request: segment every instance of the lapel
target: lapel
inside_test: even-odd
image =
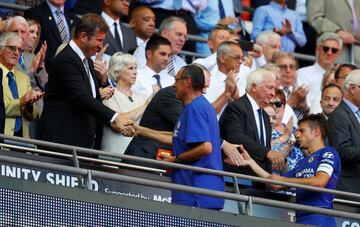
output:
[[[73,19],[71,16],[71,15],[68,10],[64,10],[64,13],[66,20],[68,26],[70,31],[71,33],[71,31],[74,26],[75,21]]]
[[[52,31],[55,35],[56,38],[58,42],[62,43],[62,40],[57,26],[55,18],[54,18],[50,9],[46,2],[44,2],[43,5],[44,11],[43,9],[44,15],[43,13],[44,19],[44,21],[48,21],[48,25],[50,25]]]
[[[259,134],[257,130],[257,127],[254,113],[250,101],[246,95],[243,95],[244,99],[245,107],[248,113],[249,119],[248,117],[250,127],[251,131],[253,138],[258,142],[260,142]],[[249,133],[248,131],[247,133]]]
[[[15,68],[14,71],[14,75],[16,82],[19,98],[24,94],[25,94],[27,88],[27,84],[22,81],[22,80],[25,79],[18,75],[22,72],[21,71]],[[2,79],[3,93],[4,97],[6,97],[10,100],[14,100],[14,99],[8,84],[9,81],[7,75],[4,74]]]
[[[355,115],[351,110],[346,103],[342,101],[340,105],[342,105],[342,107],[347,114],[352,124],[359,133],[360,135],[360,124]]]
[[[114,53],[115,52],[121,51],[121,47],[120,49],[119,44],[117,44],[115,39],[111,33],[109,29],[106,34],[105,40],[104,43],[109,43],[109,44],[112,49],[114,49]]]
[[[91,87],[90,82],[88,78],[88,75],[83,62],[73,49],[72,49],[70,45],[68,44],[66,48],[67,48],[69,52],[70,50],[70,54],[74,56],[74,61],[75,59],[74,65],[79,65],[81,70],[82,77],[85,82],[87,88],[91,95],[92,95]],[[89,62],[89,58],[88,57],[89,65],[90,70],[91,68],[92,63],[91,58]],[[77,64],[76,62],[77,60]]]
[[[91,73],[91,75],[95,85],[96,95],[96,99],[99,99],[100,98],[100,94],[98,88],[99,88],[98,83],[98,77],[96,72],[94,68],[93,62],[91,58],[88,58],[90,71]],[[90,86],[91,88],[91,85]]]

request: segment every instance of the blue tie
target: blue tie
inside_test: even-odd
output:
[[[15,80],[14,75],[12,72],[8,72],[7,76],[8,78],[8,85],[14,99],[19,99],[18,90],[17,85]],[[16,116],[15,124],[15,128],[14,132],[18,132],[21,129],[22,125],[22,121],[21,116],[17,117]]]
[[[19,58],[18,62],[22,70],[26,71],[26,65],[25,67],[24,57],[22,53]]]
[[[224,7],[222,1],[223,0],[218,0],[218,5],[220,17],[220,19],[222,19],[226,17]]]
[[[157,74],[153,75],[153,76],[156,80],[157,82],[157,86],[158,84],[159,88],[163,88],[162,87],[160,80],[160,76]]]
[[[263,119],[262,108],[260,108],[256,111],[258,111],[259,122],[260,128],[260,143],[265,146],[264,138],[263,125]]]

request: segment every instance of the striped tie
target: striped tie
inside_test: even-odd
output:
[[[173,59],[171,58],[168,65],[167,70],[168,74],[173,77],[175,78],[176,74],[175,76],[175,67],[174,69]]]
[[[56,10],[57,22],[57,26],[60,33],[61,39],[63,43],[68,42],[68,37],[65,26],[62,15],[62,11],[58,10]]]
[[[18,62],[22,70],[26,71],[25,60],[24,62],[24,57],[23,53],[22,53],[19,58]]]

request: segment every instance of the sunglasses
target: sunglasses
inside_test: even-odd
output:
[[[326,46],[322,46],[322,50],[326,53],[328,53],[330,50],[332,54],[335,54],[339,52],[339,49],[331,47]]]
[[[281,101],[273,101],[275,102],[270,102],[271,105],[276,107],[277,108],[281,108],[283,104]]]

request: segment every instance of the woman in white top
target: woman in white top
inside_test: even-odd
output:
[[[143,94],[132,91],[132,87],[136,80],[137,74],[137,63],[135,58],[129,54],[125,54],[121,52],[117,52],[110,59],[108,72],[111,80],[116,83],[115,92],[111,98],[107,100],[103,100],[103,104],[124,116],[126,118],[139,122],[140,119],[144,111],[152,96],[147,99]],[[115,132],[110,127],[104,127],[104,130],[102,142],[102,150],[112,152],[119,154],[123,154],[131,140],[131,137],[127,137]],[[154,93],[159,90],[158,87],[154,87]]]

